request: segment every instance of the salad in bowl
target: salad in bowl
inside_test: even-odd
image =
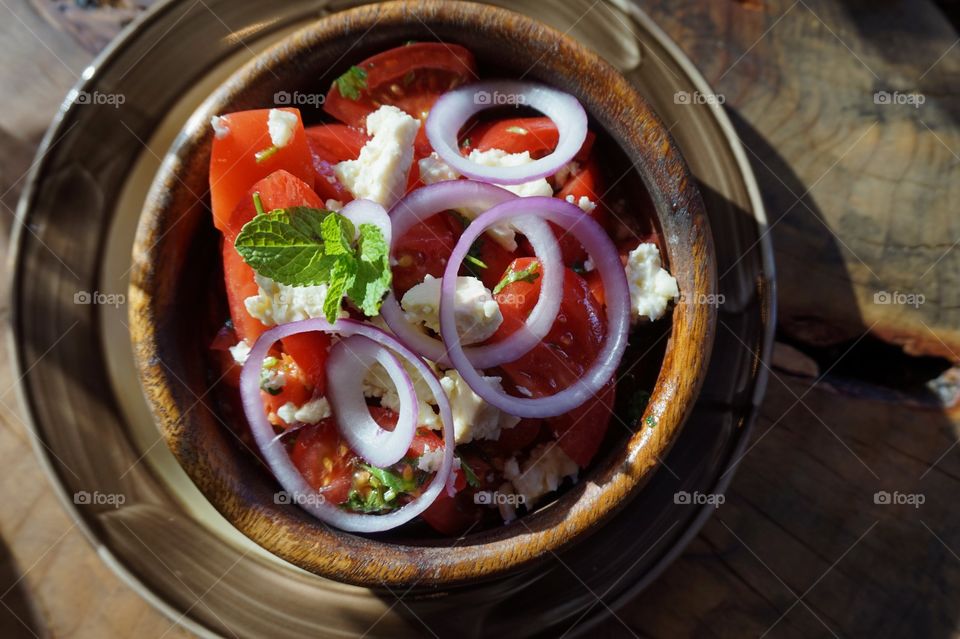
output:
[[[323,102],[328,121],[306,126],[297,108],[256,109],[214,115],[209,175],[213,223],[219,231],[229,313],[212,343],[226,384],[238,394],[258,450],[291,501],[325,523],[346,531],[375,532],[393,529],[418,517],[445,536],[514,521],[578,479],[597,453],[614,416],[618,369],[630,337],[666,315],[680,293],[655,241],[635,237],[604,191],[616,176],[605,176],[585,110],[574,96],[538,82],[481,78],[471,50],[448,42],[407,42],[356,63],[334,81]]]
[[[717,290],[712,241],[700,194],[665,126],[623,75],[576,41],[526,16],[487,5],[426,1],[373,3],[338,12],[287,36],[234,73],[194,112],[162,162],[141,215],[131,269],[130,324],[141,383],[158,426],[179,465],[225,520],[271,553],[317,575],[364,586],[440,587],[480,581],[519,570],[584,539],[636,495],[662,461],[694,406],[709,358],[717,309],[701,302]]]

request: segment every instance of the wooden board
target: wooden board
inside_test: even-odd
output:
[[[960,415],[906,390],[883,390],[871,379],[838,373],[870,369],[876,350],[843,352],[865,333],[907,345],[911,353],[929,353],[960,361],[958,180],[960,141],[956,88],[960,59],[956,33],[930,1],[836,3],[825,0],[646,0],[641,3],[693,59],[726,102],[759,179],[770,216],[780,280],[781,335],[798,349],[781,348],[759,424],[725,502],[690,548],[653,587],[606,624],[602,636],[948,636],[957,636],[960,586],[960,523],[951,508],[960,471],[957,442]],[[11,372],[0,366],[0,458],[3,462],[0,581],[0,636],[142,637],[187,636],[143,601],[103,563],[63,511],[31,451],[27,431],[16,408]],[[58,10],[59,2],[9,0],[0,7],[1,79],[6,89],[0,101],[0,194],[6,208],[0,226],[4,243],[14,222],[11,213],[35,147],[64,94],[120,19],[107,26],[106,8]],[[926,100],[920,107],[873,102],[878,90],[922,93]],[[884,291],[925,295],[918,307],[874,303],[873,294]],[[875,504],[876,491],[924,496],[921,506]],[[928,371],[929,360],[890,357],[885,365]],[[6,290],[0,292],[0,315],[9,316]],[[833,359],[822,356],[829,345],[840,345]]]

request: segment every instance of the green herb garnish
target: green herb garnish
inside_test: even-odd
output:
[[[480,482],[475,473],[469,465],[461,458],[460,463],[461,468],[464,473],[467,483],[472,487],[476,488],[480,487]]]
[[[280,149],[280,147],[275,145],[271,146],[255,153],[255,162],[259,164],[268,159],[277,153]]]
[[[324,315],[332,324],[337,318],[344,295],[369,317],[378,314],[382,298],[389,289],[392,277],[388,257],[388,248],[379,228],[371,224],[361,224],[358,231],[347,218],[336,212],[305,207],[294,207],[258,214],[243,227],[235,242],[235,247],[245,262],[259,274],[289,286],[312,286],[327,284],[328,290],[324,305]]]
[[[367,72],[362,67],[352,66],[346,72],[335,80],[335,83],[341,96],[351,100],[359,100],[361,90],[366,89]]]
[[[534,261],[527,267],[518,271],[512,269],[508,271],[496,286],[493,291],[494,295],[498,294],[508,285],[521,281],[531,283],[536,281],[539,276],[539,262]]]
[[[529,132],[527,130],[521,127],[515,126],[511,126],[504,129],[508,132],[513,133],[519,135],[525,135]]]
[[[645,420],[646,425],[651,428],[655,428],[657,425],[657,421],[655,417],[651,416],[647,416]]]

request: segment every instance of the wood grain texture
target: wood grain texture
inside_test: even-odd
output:
[[[956,492],[959,416],[841,395],[801,375],[777,370],[784,383],[772,379],[760,425],[724,505],[687,552],[645,593],[618,613],[629,628],[612,619],[595,636],[738,637],[762,635],[782,616],[767,637],[957,637],[960,528],[950,508]],[[956,161],[908,111],[889,112],[860,144],[873,140],[875,160],[841,158],[845,180],[817,180],[863,132],[862,113],[872,111],[872,100],[845,90],[849,74],[870,76],[831,33],[832,29],[887,82],[895,81],[902,66],[915,78],[946,51],[946,56],[926,78],[933,97],[955,99],[958,48],[947,51],[956,38],[930,1],[839,3],[828,0],[803,0],[830,27],[818,26],[801,4],[779,19],[794,2],[713,0],[642,0],[641,5],[677,40],[718,90],[726,94],[741,136],[772,171],[750,154],[773,220],[809,188],[806,202],[834,221],[849,207],[865,226],[830,227],[856,251],[865,230],[893,246],[899,235],[887,232],[913,222],[924,234],[939,221],[933,244],[956,239],[956,193],[933,208],[916,206],[905,194],[919,185],[956,189]],[[10,390],[0,396],[0,457],[6,470],[0,488],[4,506],[0,534],[9,552],[2,554],[2,601],[32,626],[30,632],[0,606],[0,636],[143,637],[188,636],[170,623],[121,583],[71,524],[34,458]],[[5,152],[0,158],[3,201],[12,206],[20,186],[16,182],[63,94],[90,57],[67,31],[49,28],[24,0],[6,0],[0,11],[0,38],[4,51],[0,74],[9,90],[0,99],[0,134]],[[818,220],[794,220],[796,208],[781,222],[790,234],[774,229],[781,282],[792,279],[796,298],[781,285],[781,305],[795,321],[793,331],[812,341],[842,339],[851,329],[843,321],[860,302],[832,291],[851,288],[843,271],[826,267],[843,261],[843,243],[823,241]],[[918,510],[873,505],[872,492],[884,488],[910,492],[916,484],[929,500]],[[957,128],[941,112],[922,109],[923,120],[956,152]],[[913,314],[890,306],[872,309],[883,325],[903,327]],[[957,350],[945,333],[958,325],[922,315],[937,336]],[[905,327],[912,342],[929,349],[930,332],[915,323]],[[843,7],[876,14],[858,29]],[[937,268],[934,278],[955,287],[956,271]],[[880,260],[868,263],[879,274],[895,275],[896,259],[887,269]],[[909,172],[910,184],[894,176],[877,179],[893,168]],[[887,150],[900,146],[911,158],[906,166]],[[899,193],[900,210],[874,192]],[[0,366],[0,388],[7,389],[16,381]],[[44,40],[33,38],[9,13],[10,9]],[[849,445],[882,480],[878,480],[846,450]],[[843,554],[874,521],[880,521],[847,555]],[[8,315],[6,292],[0,298],[0,315]],[[793,602],[813,584],[804,605]],[[1,217],[4,233],[11,223],[8,211]],[[804,400],[815,413],[794,402],[809,390]],[[935,469],[918,479],[943,454]],[[21,73],[28,63],[36,72]]]

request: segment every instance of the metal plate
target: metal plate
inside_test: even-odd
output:
[[[211,0],[198,3],[174,1],[158,4],[87,68],[44,140],[17,212],[23,222],[13,240],[14,348],[21,400],[32,423],[35,447],[64,502],[105,561],[155,606],[199,635],[256,636],[325,637],[346,636],[395,637],[432,633],[459,637],[557,635],[575,625],[574,634],[584,631],[651,582],[698,531],[713,507],[674,503],[677,492],[719,493],[726,487],[763,393],[773,326],[773,264],[759,192],[733,129],[720,107],[675,99],[678,91],[709,93],[709,88],[682,53],[635,6],[601,1],[532,0],[494,3],[538,17],[594,48],[632,80],[668,124],[703,191],[715,239],[723,300],[710,372],[695,412],[655,477],[635,500],[575,551],[555,558],[543,568],[497,581],[427,596],[361,589],[324,580],[276,559],[235,531],[208,504],[172,458],[148,413],[134,374],[123,304],[134,228],[148,186],[164,153],[187,118],[210,90],[255,53],[306,22],[355,4],[304,0],[270,3]],[[123,95],[123,101],[81,97]],[[85,491],[90,503],[74,503]]]

